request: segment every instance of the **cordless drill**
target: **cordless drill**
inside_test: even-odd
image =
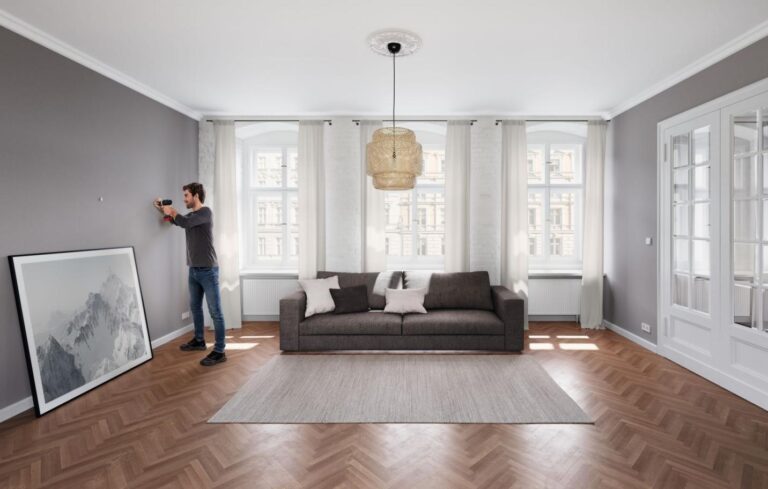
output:
[[[172,200],[170,199],[164,199],[160,201],[160,205],[163,206],[168,206],[172,205]],[[163,220],[166,222],[172,222],[172,218],[168,215],[164,215]]]

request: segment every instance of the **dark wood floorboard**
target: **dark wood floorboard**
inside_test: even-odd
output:
[[[229,340],[228,362],[209,369],[197,364],[204,352],[185,353],[177,350],[184,337],[156,349],[154,360],[37,420],[31,411],[0,424],[0,488],[238,488],[569,488],[643,488],[698,489],[732,487],[768,489],[768,413],[675,364],[636,345],[610,331],[583,331],[572,323],[532,323],[526,343],[526,353],[536,358],[554,379],[597,422],[593,425],[266,425],[209,424],[205,423],[263,363],[279,353],[277,323],[248,323]],[[585,338],[558,338],[569,334]]]

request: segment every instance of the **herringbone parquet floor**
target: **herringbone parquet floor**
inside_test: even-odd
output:
[[[609,331],[583,331],[571,323],[532,323],[526,348],[597,423],[590,425],[212,425],[205,421],[227,401],[257,368],[279,352],[277,323],[249,323],[230,340],[229,361],[211,369],[197,365],[202,353],[180,353],[181,338],[156,350],[154,360],[37,420],[30,411],[0,425],[0,488],[236,488],[570,488],[768,488],[768,413],[707,381]]]

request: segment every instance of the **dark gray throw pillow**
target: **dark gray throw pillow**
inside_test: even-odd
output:
[[[330,289],[331,295],[335,305],[334,313],[339,314],[361,312],[367,312],[369,309],[367,289],[366,285],[360,285],[351,287],[336,289]]]

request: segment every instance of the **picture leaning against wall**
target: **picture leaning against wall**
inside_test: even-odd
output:
[[[9,256],[10,265],[36,413],[40,416],[151,359],[152,352],[133,247]]]

